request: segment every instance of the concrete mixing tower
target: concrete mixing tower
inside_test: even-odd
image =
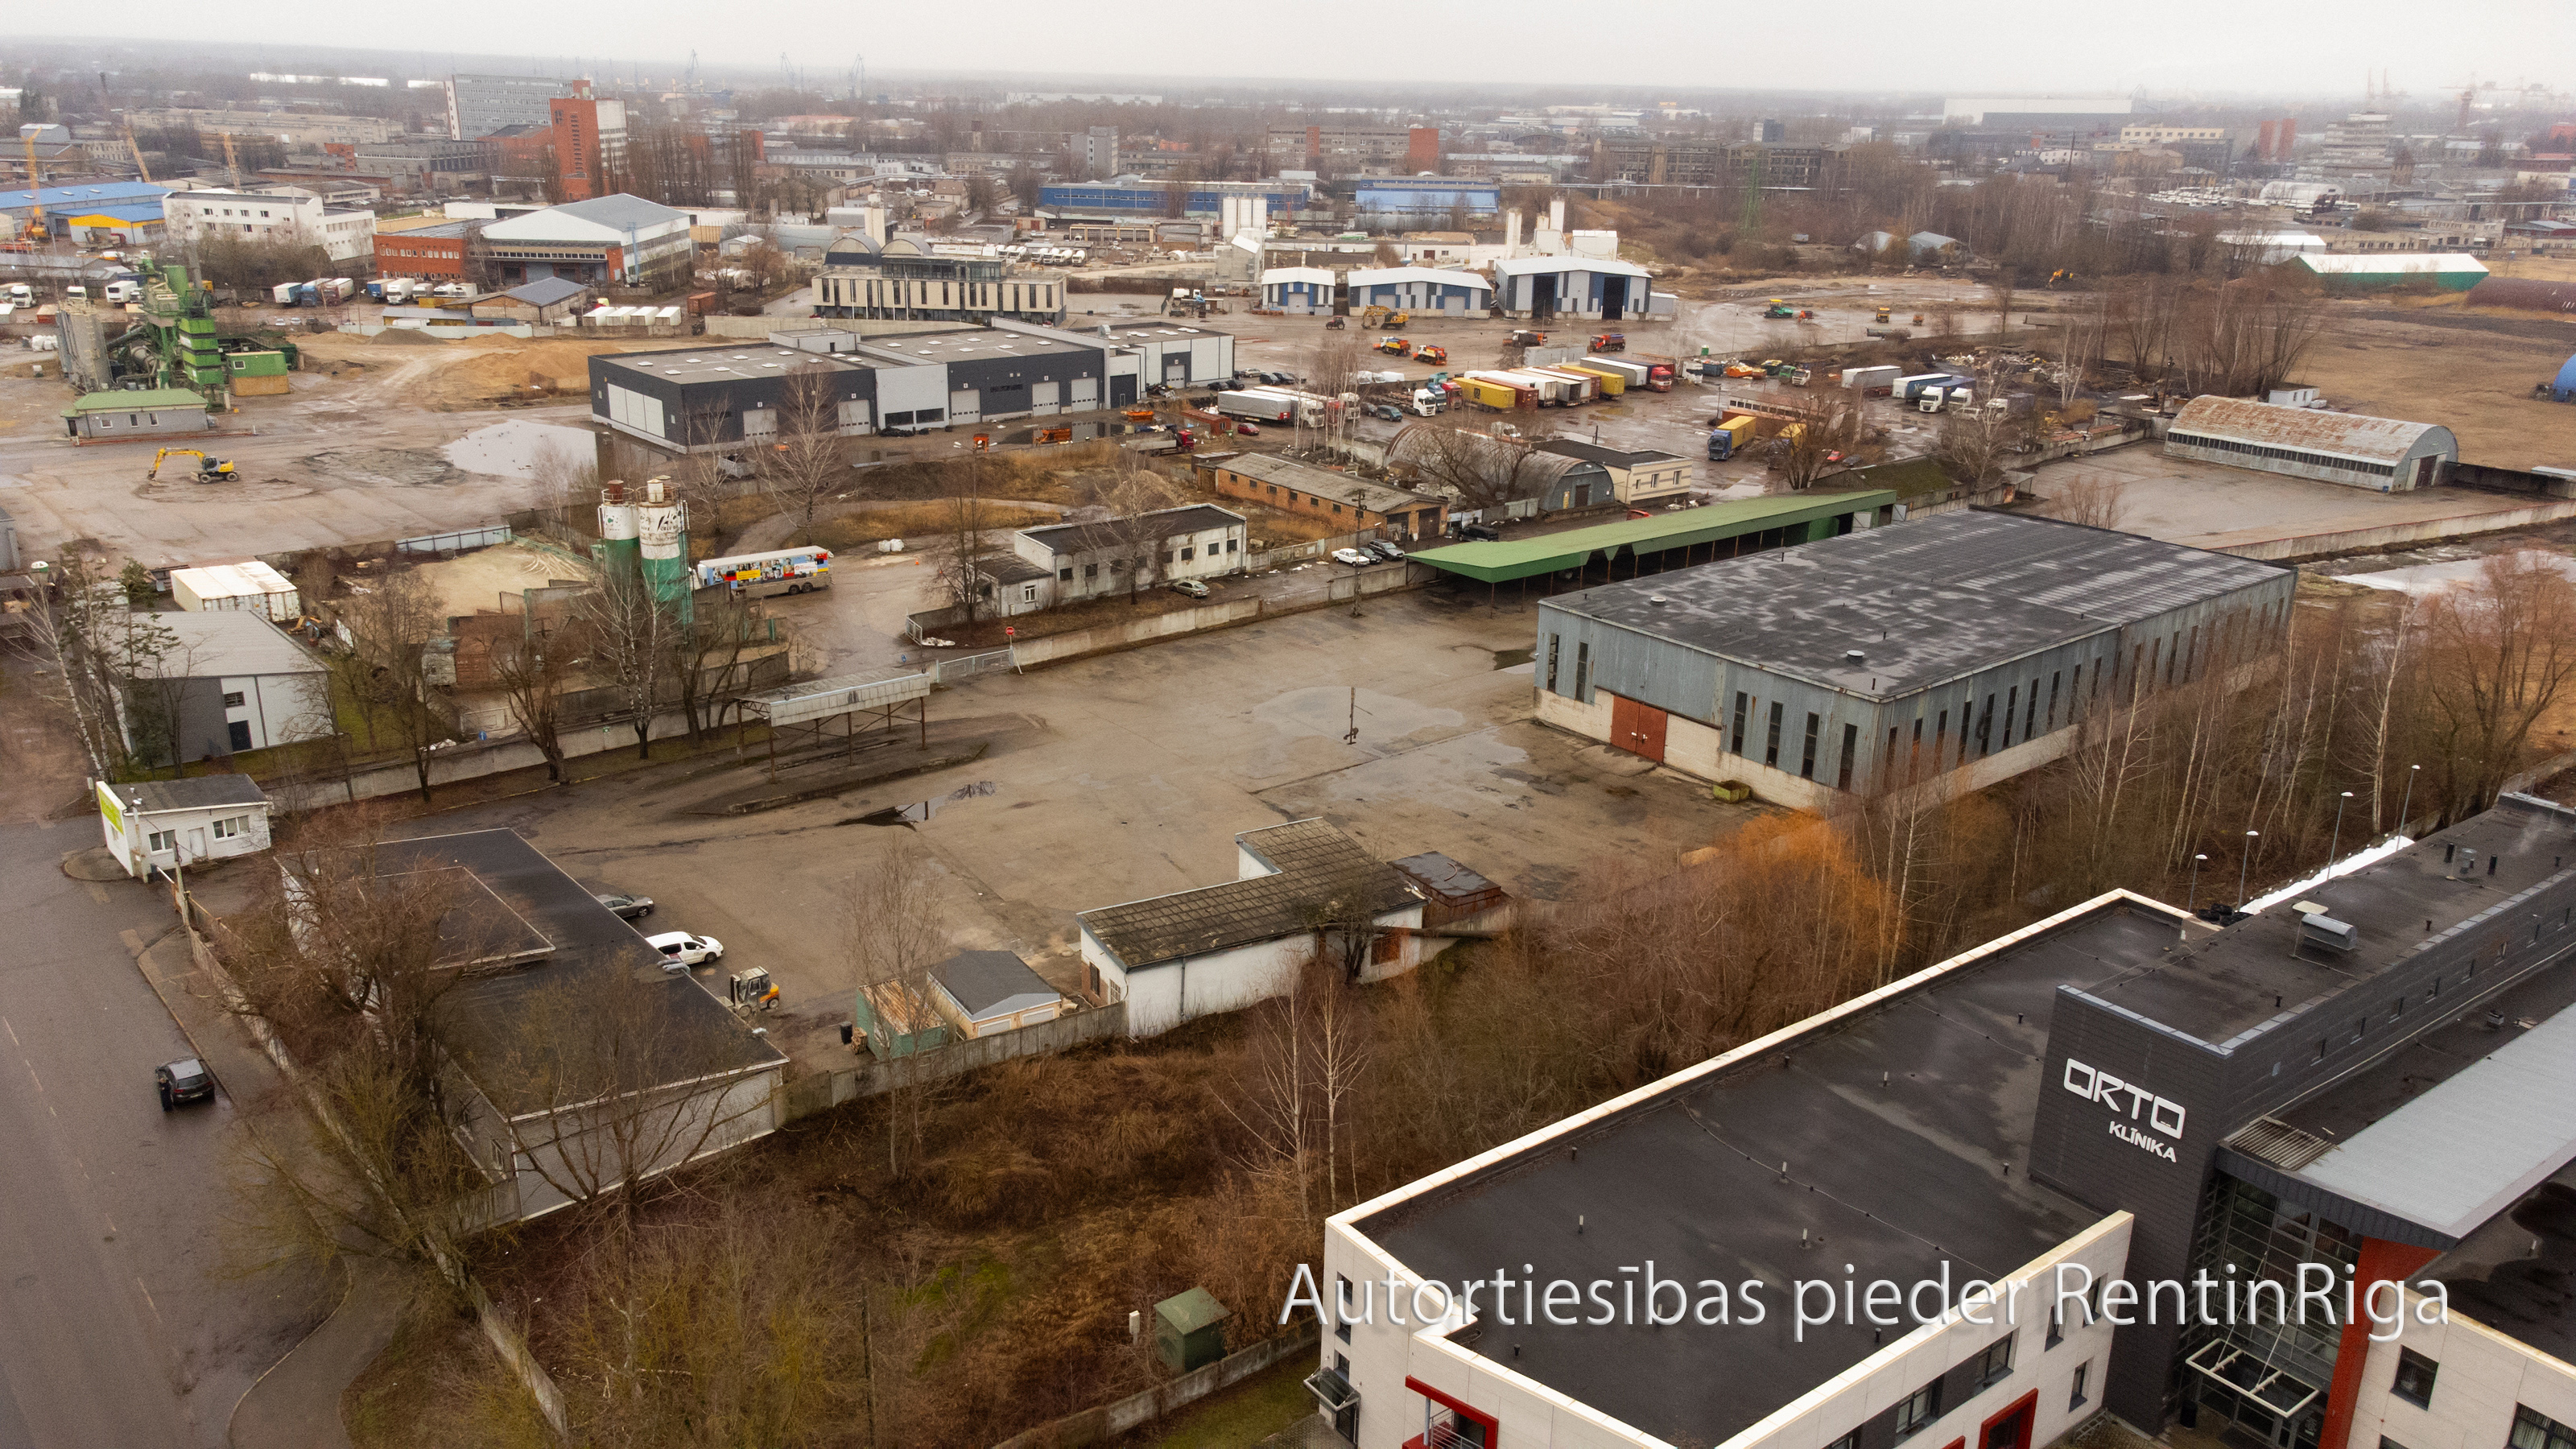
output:
[[[628,500],[626,484],[612,479],[603,486],[598,517],[600,540],[593,551],[604,573],[633,574],[640,568],[637,506]]]
[[[688,552],[686,508],[666,480],[654,479],[645,483],[643,503],[634,510],[635,538],[639,541],[642,575],[658,600],[673,606],[683,623],[693,618],[693,578]]]

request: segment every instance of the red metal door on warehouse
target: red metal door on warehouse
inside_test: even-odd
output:
[[[1609,742],[1615,746],[1660,763],[1664,758],[1668,716],[1667,711],[1618,696],[1612,695],[1612,724]]]

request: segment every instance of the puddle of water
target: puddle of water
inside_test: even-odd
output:
[[[541,455],[550,450],[574,461],[588,461],[595,446],[591,435],[579,429],[521,419],[511,419],[470,431],[439,450],[449,464],[468,472],[522,479],[533,479]]]
[[[1536,649],[1532,647],[1493,651],[1493,668],[1498,671],[1508,670],[1516,666],[1526,666],[1533,662]]]
[[[835,823],[880,827],[907,826],[932,819],[949,803],[996,794],[997,785],[991,781],[979,781],[960,787],[945,796],[916,802],[908,805],[887,807],[845,819]]]

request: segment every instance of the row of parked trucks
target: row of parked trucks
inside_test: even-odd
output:
[[[1673,375],[1670,365],[1593,356],[1563,363],[1469,372],[1454,380],[1458,396],[1476,406],[1499,411],[1576,406],[1630,390],[1671,391]]]

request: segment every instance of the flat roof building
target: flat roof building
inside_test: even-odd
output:
[[[1379,305],[1415,313],[1455,316],[1481,316],[1493,304],[1494,288],[1483,276],[1466,270],[1405,266],[1390,268],[1353,268],[1344,279],[1345,301],[1352,310]]]
[[[2105,1411],[2150,1436],[2179,1421],[2205,1436],[2322,1449],[2401,1443],[2546,1446],[2576,1415],[2576,1315],[2556,1277],[2576,1180],[2576,1133],[2560,1103],[2576,1072],[2576,965],[2569,962],[2576,810],[2508,794],[2495,808],[2218,930],[2167,904],[2116,890],[1330,1218],[1316,1285],[1329,1325],[1311,1387],[1359,1449],[1508,1440],[1526,1449],[1703,1444],[1725,1449],[2052,1444]],[[2354,1286],[2355,1302],[2291,1299],[2320,1284]]]
[[[2286,635],[2296,570],[2079,525],[1981,510],[1855,533],[1542,599],[1535,646],[1539,720],[1713,781],[1740,780],[1764,799],[1805,808],[1919,785],[1946,794],[1982,787],[2056,758],[2072,746],[2077,722],[2103,705],[2247,666],[2269,655]]]
[[[2446,483],[2459,463],[2459,445],[2450,429],[2437,425],[2202,395],[2189,401],[2175,415],[2164,442],[2168,455],[2347,485],[2381,492],[2404,491]]]

